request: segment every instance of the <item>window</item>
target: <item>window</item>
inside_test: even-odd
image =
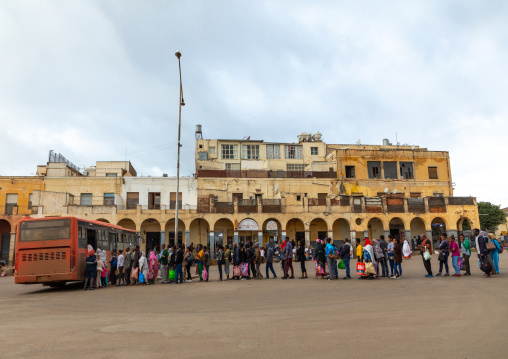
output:
[[[297,195],[296,198],[297,201],[301,201],[301,195]]]
[[[383,161],[384,177],[386,179],[396,179],[398,178],[397,173],[397,162],[395,162],[385,161],[384,163]]]
[[[139,204],[139,192],[128,192],[127,195],[127,209],[136,209],[138,204]]]
[[[303,172],[305,169],[306,164],[288,164],[286,165],[287,171],[298,171]]]
[[[438,176],[437,167],[428,167],[428,171],[429,179],[438,179]]]
[[[67,239],[70,239],[71,219],[56,219],[54,220],[46,220],[26,222],[22,222],[20,226],[20,232],[19,237],[20,242]]]
[[[381,178],[380,173],[380,162],[378,161],[369,161],[367,162],[368,168],[368,177],[371,179],[379,179]]]
[[[423,193],[419,192],[410,192],[410,198],[421,198],[421,194]]]
[[[346,178],[355,178],[355,166],[345,166],[346,172]]]
[[[209,147],[208,151],[210,155],[211,154],[216,154],[216,147]]]
[[[280,145],[266,145],[266,155],[268,159],[279,159],[281,158],[280,151]]]
[[[117,173],[106,173],[106,177],[117,177]]]
[[[17,194],[7,194],[6,197],[5,214],[9,214],[12,215],[13,213],[13,208],[17,206],[18,196]]]
[[[434,192],[433,195],[435,197],[444,197],[444,193],[436,192]]]
[[[104,193],[103,199],[103,203],[105,206],[109,206],[114,205],[114,199],[115,201],[114,193]]]
[[[259,159],[259,145],[242,145],[242,159],[247,160]]]
[[[33,193],[31,193],[30,192],[29,197],[28,209],[31,210],[32,208]]]
[[[92,205],[92,193],[81,193],[80,201],[80,205],[85,206]]]
[[[170,192],[170,209],[175,209],[176,207],[176,192]],[[179,192],[178,195],[178,209],[182,209],[182,192]]]
[[[238,159],[238,145],[227,144],[223,144],[222,147],[222,159]]]
[[[285,145],[285,158],[288,159],[301,159],[303,158],[302,153],[302,146],[300,145]]]
[[[401,178],[406,179],[414,179],[413,168],[413,163],[411,162],[400,162],[400,168]]]
[[[148,194],[148,209],[160,209],[160,193],[150,192]]]
[[[311,147],[311,155],[317,155],[319,154],[318,147]]]
[[[225,166],[226,171],[239,171],[241,170],[241,166],[240,163],[226,163]]]

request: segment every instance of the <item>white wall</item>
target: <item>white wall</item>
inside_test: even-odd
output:
[[[170,196],[170,192],[176,192],[176,177],[124,177],[125,184],[122,187],[122,192],[123,204],[127,205],[127,192],[139,192],[139,204],[144,206],[148,205],[148,192],[161,192],[161,204],[169,206]],[[197,180],[192,177],[180,177],[180,187],[179,191],[182,193],[182,209],[197,209]]]

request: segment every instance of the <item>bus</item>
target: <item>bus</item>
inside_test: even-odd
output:
[[[44,218],[24,218],[19,221],[16,235],[15,268],[14,275],[16,284],[28,284],[41,283],[46,286],[55,287],[63,287],[67,282],[84,281],[84,274],[86,266],[87,249],[89,244],[97,252],[98,248],[107,252],[107,258],[109,262],[111,251],[125,249],[139,244],[139,233],[119,226],[98,221],[81,219],[74,217],[48,217]]]

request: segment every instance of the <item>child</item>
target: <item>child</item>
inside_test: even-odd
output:
[[[356,249],[357,259],[358,263],[362,263],[363,261],[363,248],[362,246],[359,238],[356,238]]]
[[[97,270],[97,274],[96,287],[99,288],[102,286],[104,286],[102,278],[102,274],[104,270],[104,263],[102,262],[100,253],[97,253],[96,258],[97,264],[96,268]]]

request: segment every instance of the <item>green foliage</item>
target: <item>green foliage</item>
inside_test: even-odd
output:
[[[500,206],[491,204],[490,202],[478,202],[478,209],[480,220],[480,225],[482,229],[487,228],[489,233],[490,232],[494,233],[497,229],[500,224],[505,223],[506,219],[506,215],[500,208]]]

